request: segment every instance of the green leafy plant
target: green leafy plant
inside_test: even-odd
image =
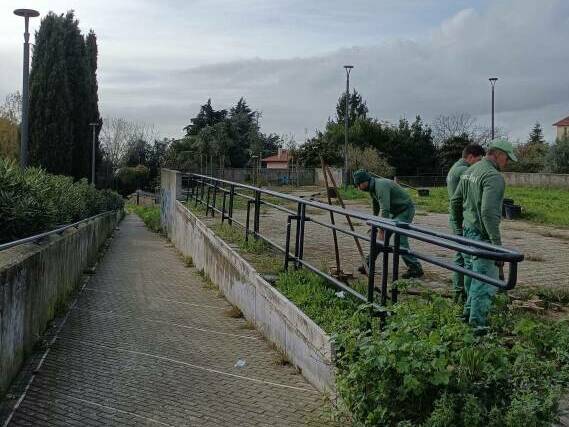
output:
[[[118,194],[107,190],[97,190],[85,180],[74,181],[69,177],[48,174],[44,170],[36,168],[28,168],[23,171],[12,162],[4,159],[0,159],[0,242],[5,242],[29,236],[52,229],[59,225],[69,224],[109,210],[123,209],[123,200]]]

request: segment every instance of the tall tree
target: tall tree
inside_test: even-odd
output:
[[[353,125],[358,118],[363,119],[367,118],[368,108],[366,104],[361,95],[354,89],[352,93],[349,96],[349,126]],[[336,107],[336,113],[337,123],[344,123],[345,118],[346,104],[346,95],[344,92],[339,98]]]
[[[186,136],[194,136],[198,135],[203,128],[207,126],[212,126],[216,124],[225,120],[227,116],[227,110],[216,110],[212,107],[211,103],[211,99],[208,99],[207,103],[201,106],[200,110],[197,116],[191,119],[190,120],[190,124],[183,128],[186,132]]]
[[[97,90],[92,88],[94,81],[96,86],[96,75],[92,74],[96,68],[96,41],[92,35],[89,48],[79,28],[79,23],[72,10],[63,15],[57,15],[51,12],[44,18],[37,33],[30,78],[30,157],[33,164],[42,166],[50,172],[71,175],[76,178],[89,177],[91,168],[91,131],[89,124],[93,119],[93,112],[96,108],[97,100],[92,96]]]
[[[89,95],[88,118],[89,122],[98,124],[95,129],[95,157],[97,165],[101,164],[102,154],[100,147],[100,142],[99,137],[103,122],[100,113],[98,106],[98,84],[97,79],[98,57],[98,52],[97,37],[93,30],[90,31],[86,38],[86,51],[89,73]]]
[[[539,122],[536,122],[530,133],[528,141],[529,144],[544,144],[545,140],[543,135],[543,131]]]

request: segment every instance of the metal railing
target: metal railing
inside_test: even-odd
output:
[[[60,234],[68,229],[73,227],[77,227],[83,223],[90,221],[99,217],[113,213],[117,211],[107,211],[102,213],[83,219],[74,223],[61,226],[59,226],[55,229],[35,235],[2,244],[0,244],[0,251],[2,251],[22,244],[40,241],[41,240],[51,235],[56,234]]]
[[[517,281],[518,263],[524,260],[524,256],[517,251],[433,230],[420,226],[377,217],[372,215],[262,188],[197,174],[185,175],[183,192],[187,203],[205,206],[205,215],[221,214],[221,221],[239,225],[244,229],[246,241],[251,234],[255,239],[261,239],[284,255],[284,270],[287,271],[292,262],[295,268],[304,267],[323,278],[338,290],[343,291],[362,302],[369,304],[379,313],[384,313],[388,297],[390,254],[392,271],[391,299],[393,303],[397,302],[398,288],[399,263],[401,255],[412,255],[426,262],[453,272],[458,272],[503,290],[513,289]],[[367,295],[363,295],[336,277],[319,269],[304,259],[305,227],[308,222],[330,229],[334,233],[340,233],[369,243]],[[400,247],[401,236],[427,243],[435,248],[444,248],[470,255],[503,262],[509,265],[507,279],[503,280],[469,270],[428,254]],[[262,205],[286,213],[286,234],[284,247],[260,233],[260,215]],[[330,213],[331,217],[335,214],[364,221],[372,229],[369,236],[340,227],[333,223],[322,222],[307,214],[307,206]],[[234,215],[235,202],[239,198],[246,201],[246,214],[244,222],[240,222]],[[382,253],[381,287],[375,287],[375,259]],[[271,198],[296,204],[296,209],[291,209],[272,202]],[[294,252],[291,252],[291,231],[295,222]],[[384,240],[377,241],[378,229],[384,230]],[[379,293],[380,305],[375,302],[375,293]],[[221,206],[216,202],[221,196]],[[243,194],[247,190],[251,195]],[[251,229],[251,215],[253,224]]]

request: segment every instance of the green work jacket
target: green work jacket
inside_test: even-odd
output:
[[[449,201],[452,197],[460,181],[460,178],[464,173],[470,166],[468,162],[462,158],[461,158],[452,166],[448,174],[446,179],[449,198]]]
[[[461,176],[459,185],[450,200],[450,222],[455,234],[461,234],[464,226],[478,230],[483,239],[497,245],[501,245],[500,225],[505,186],[505,181],[496,164],[492,161],[485,158],[471,167]]]
[[[372,198],[373,208],[374,215],[378,215],[381,207],[382,218],[392,218],[413,206],[413,203],[408,193],[400,186],[392,180],[384,178],[371,178],[369,186],[369,191]]]

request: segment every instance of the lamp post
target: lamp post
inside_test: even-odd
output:
[[[495,137],[494,115],[494,105],[495,91],[495,87],[496,81],[499,79],[496,77],[490,77],[489,80],[491,84],[492,99],[491,104],[491,139],[493,140]]]
[[[29,130],[28,125],[29,101],[29,18],[39,16],[39,12],[32,9],[14,9],[14,14],[25,18],[24,47],[23,70],[22,104],[21,142],[20,153],[20,164],[23,170],[28,165],[28,134]]]
[[[96,128],[98,125],[98,123],[94,122],[88,124],[92,127],[92,148],[91,169],[91,182],[92,186],[95,186],[95,174],[96,160],[95,156],[96,152]]]
[[[353,69],[353,65],[344,65],[346,73],[346,86],[345,109],[345,116],[344,120],[345,128],[345,135],[344,158],[344,189],[347,189],[349,177],[348,168],[348,138],[349,116],[349,79],[351,70]]]

